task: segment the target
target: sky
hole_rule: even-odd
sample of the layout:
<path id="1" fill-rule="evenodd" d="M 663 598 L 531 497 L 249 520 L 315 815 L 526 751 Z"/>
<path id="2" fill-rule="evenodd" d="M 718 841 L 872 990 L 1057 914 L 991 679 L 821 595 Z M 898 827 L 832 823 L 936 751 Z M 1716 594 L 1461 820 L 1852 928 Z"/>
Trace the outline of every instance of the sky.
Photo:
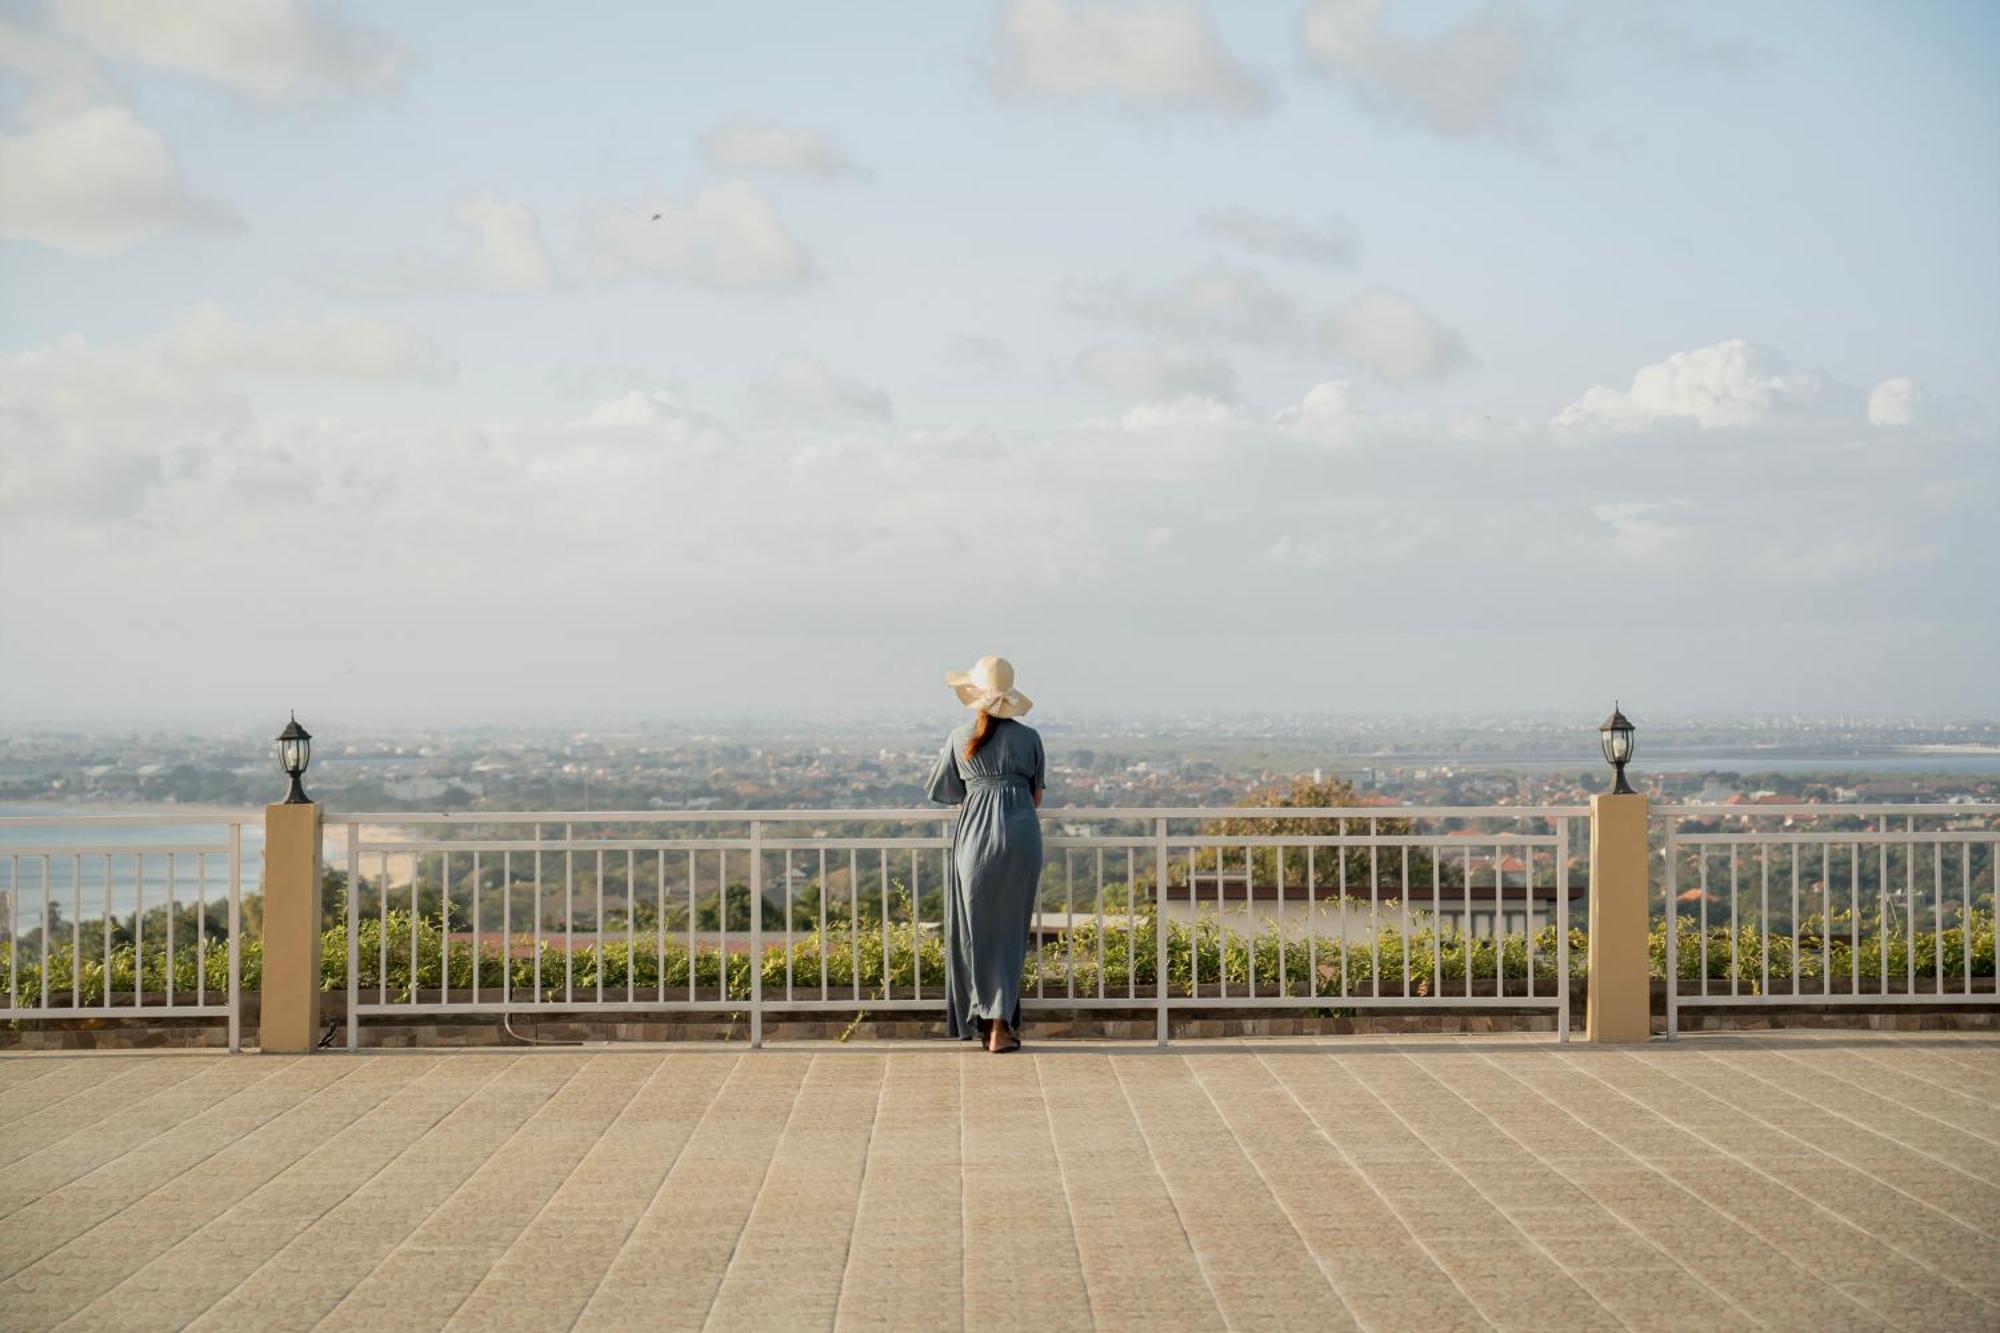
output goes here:
<path id="1" fill-rule="evenodd" d="M 2000 6 L 1981 3 L 1133 3 L 334 6 L 297 0 L 11 0 L 0 17 L 0 721 L 300 717 L 364 722 L 953 708 L 942 673 L 999 652 L 1043 710 L 1548 711 L 1957 713 L 2000 711 Z"/>

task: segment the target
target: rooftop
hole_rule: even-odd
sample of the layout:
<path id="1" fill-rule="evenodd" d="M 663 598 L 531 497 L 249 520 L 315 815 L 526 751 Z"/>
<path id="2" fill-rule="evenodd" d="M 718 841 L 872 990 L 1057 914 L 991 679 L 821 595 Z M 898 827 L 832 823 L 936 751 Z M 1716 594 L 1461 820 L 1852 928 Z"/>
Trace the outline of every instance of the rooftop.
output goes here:
<path id="1" fill-rule="evenodd" d="M 1993 1328 L 2000 1307 L 2000 1039 L 1971 1033 L 1709 1035 L 1624 1050 L 1499 1037 L 1194 1042 L 1172 1050 L 1067 1042 L 1004 1060 L 937 1043 L 762 1050 L 609 1048 L 243 1057 L 185 1054 L 0 1057 L 0 1325 L 89 1327 L 434 1328 L 941 1326 L 1175 1326 L 1633 1328 L 1878 1326 Z"/>

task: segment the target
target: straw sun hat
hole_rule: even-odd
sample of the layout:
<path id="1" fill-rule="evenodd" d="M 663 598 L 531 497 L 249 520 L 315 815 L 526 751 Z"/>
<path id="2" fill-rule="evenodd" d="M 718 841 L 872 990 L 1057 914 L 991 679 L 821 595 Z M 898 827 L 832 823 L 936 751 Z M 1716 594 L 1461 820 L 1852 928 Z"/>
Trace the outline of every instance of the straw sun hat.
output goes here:
<path id="1" fill-rule="evenodd" d="M 1014 669 L 1006 659 L 990 655 L 981 658 L 968 672 L 947 672 L 946 682 L 956 693 L 961 703 L 977 711 L 985 712 L 996 718 L 1016 718 L 1029 712 L 1033 705 L 1029 698 L 1013 688 Z"/>

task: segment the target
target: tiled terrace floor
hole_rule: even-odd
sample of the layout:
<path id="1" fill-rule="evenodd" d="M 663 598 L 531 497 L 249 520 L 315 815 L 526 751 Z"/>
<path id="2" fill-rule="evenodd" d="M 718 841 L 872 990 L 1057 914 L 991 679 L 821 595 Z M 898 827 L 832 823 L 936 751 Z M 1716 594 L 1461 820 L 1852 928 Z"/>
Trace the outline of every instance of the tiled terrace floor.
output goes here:
<path id="1" fill-rule="evenodd" d="M 0 1327 L 333 1329 L 975 1327 L 1365 1328 L 2000 1328 L 2000 1041 L 1969 1036 L 1710 1036 L 1631 1052 L 1498 1037 L 1195 1044 L 1169 1052 L 1078 1044 L 999 1059 L 943 1045 L 712 1051 L 395 1052 L 350 1057 L 18 1056 L 0 1062 Z"/>

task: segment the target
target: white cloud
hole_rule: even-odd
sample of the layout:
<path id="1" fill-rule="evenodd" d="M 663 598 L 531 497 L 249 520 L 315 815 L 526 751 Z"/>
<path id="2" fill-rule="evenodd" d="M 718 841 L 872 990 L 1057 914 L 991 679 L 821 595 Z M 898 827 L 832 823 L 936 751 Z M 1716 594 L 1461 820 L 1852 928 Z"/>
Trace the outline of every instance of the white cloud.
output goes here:
<path id="1" fill-rule="evenodd" d="M 1285 437 L 1311 444 L 1340 447 L 1369 443 L 1401 445 L 1420 439 L 1429 443 L 1467 441 L 1492 443 L 1505 433 L 1493 430 L 1490 422 L 1481 422 L 1477 428 L 1468 428 L 1465 423 L 1439 419 L 1424 412 L 1388 413 L 1366 406 L 1347 381 L 1333 380 L 1314 385 L 1298 403 L 1279 410 L 1271 420 Z"/>
<path id="2" fill-rule="evenodd" d="M 1390 699 L 1436 637 L 1434 607 L 1452 607 L 1451 633 L 1539 671 L 1519 589 L 1560 585 L 1573 603 L 1628 608 L 1612 629 L 1633 651 L 1665 654 L 1673 674 L 1703 669 L 1684 627 L 1701 623 L 1764 650 L 1798 652 L 1797 626 L 1823 622 L 1864 643 L 1914 620 L 1969 627 L 1952 651 L 1984 645 L 1963 615 L 1994 562 L 1995 452 L 1986 438 L 1912 425 L 1891 448 L 1826 450 L 1819 439 L 1773 432 L 1768 447 L 1666 425 L 1650 429 L 1678 447 L 1561 451 L 1547 423 L 1466 446 L 1435 423 L 1371 411 L 1358 388 L 1322 383 L 1278 418 L 1188 396 L 1053 430 L 897 427 L 865 412 L 824 431 L 754 421 L 733 435 L 658 384 L 608 389 L 562 420 L 384 428 L 279 415 L 285 385 L 259 386 L 254 411 L 234 378 L 296 366 L 314 342 L 275 325 L 276 362 L 246 351 L 243 329 L 212 315 L 127 347 L 58 345 L 0 360 L 0 565 L 35 568 L 12 623 L 40 624 L 64 604 L 92 599 L 59 680 L 31 640 L 8 645 L 6 679 L 41 696 L 83 699 L 118 686 L 118 637 L 167 616 L 201 625 L 208 657 L 171 654 L 141 682 L 147 703 L 184 689 L 252 688 L 268 667 L 243 661 L 223 609 L 268 597 L 299 569 L 341 568 L 313 605 L 337 646 L 382 626 L 384 586 L 450 612 L 386 663 L 364 651 L 299 665 L 334 679 L 356 667 L 368 707 L 461 703 L 469 679 L 499 708 L 568 687 L 605 709 L 643 705 L 669 667 L 708 708 L 759 701 L 744 677 L 817 642 L 847 665 L 827 689 L 845 703 L 881 669 L 916 675 L 939 624 L 898 631 L 909 606 L 936 607 L 1036 644 L 1014 654 L 1059 662 L 1063 645 L 1110 632 L 1126 650 L 1209 652 L 1182 630 L 1190 607 L 1229 606 L 1228 639 L 1175 689 L 1194 689 L 1237 656 L 1339 658 L 1344 696 Z M 612 625 L 613 650 L 579 668 L 574 654 L 507 654 L 468 678 L 463 634 L 525 604 L 546 610 L 557 643 Z M 707 663 L 678 627 L 754 603 L 783 633 L 766 653 Z M 1339 642 L 1300 638 L 1299 606 L 1356 629 Z M 792 376 L 818 404 L 841 400 L 837 375 Z M 968 571 L 990 570 L 997 550 L 1006 565 L 966 598 Z M 1354 590 L 1394 584 L 1396 597 L 1369 599 Z M 1715 599 L 1717 575 L 1744 595 Z M 351 370 L 381 363 L 337 355 Z"/>
<path id="3" fill-rule="evenodd" d="M 107 519 L 139 513 L 160 493 L 204 485 L 218 477 L 257 478 L 270 486 L 288 449 L 265 434 L 238 380 L 301 378 L 433 382 L 450 375 L 452 367 L 432 341 L 403 326 L 351 316 L 245 325 L 211 304 L 187 309 L 166 331 L 135 343 L 100 345 L 75 336 L 0 358 L 0 510 L 49 516 L 86 515 Z M 326 440 L 328 486 L 360 485 L 337 465 L 339 440 Z"/>
<path id="4" fill-rule="evenodd" d="M 208 228 L 232 225 L 235 216 L 223 205 L 191 194 L 176 159 L 163 140 L 122 106 L 102 105 L 45 120 L 18 134 L 0 134 L 0 235 L 31 240 L 75 254 L 93 257 L 115 254 L 148 237 L 177 228 Z"/>
<path id="5" fill-rule="evenodd" d="M 555 283 L 555 269 L 542 240 L 539 224 L 534 211 L 525 205 L 481 195 L 464 201 L 453 212 L 454 221 L 475 233 L 479 242 L 479 278 L 484 289 L 499 292 L 519 292 L 546 289 Z"/>
<path id="6" fill-rule="evenodd" d="M 1129 108 L 1192 107 L 1237 114 L 1261 112 L 1272 100 L 1264 83 L 1246 70 L 1222 44 L 1204 10 L 1191 3 L 1067 4 L 1059 0 L 1015 0 L 1000 12 L 996 83 L 1004 93 L 1060 99 L 1103 99 Z"/>
<path id="7" fill-rule="evenodd" d="M 1096 322 L 1129 326 L 1154 336 L 1190 341 L 1220 340 L 1261 348 L 1280 348 L 1298 344 L 1304 327 L 1296 302 L 1256 270 L 1213 261 L 1161 287 L 1145 287 L 1124 276 L 1103 280 L 1066 280 L 1059 289 L 1058 302 L 1067 312 Z"/>
<path id="8" fill-rule="evenodd" d="M 1066 312 L 1101 324 L 1131 327 L 1156 338 L 1182 344 L 1232 343 L 1268 351 L 1301 352 L 1311 347 L 1337 363 L 1364 369 L 1383 380 L 1394 383 L 1444 376 L 1468 359 L 1461 337 L 1398 289 L 1375 287 L 1308 320 L 1295 299 L 1256 270 L 1216 260 L 1158 287 L 1143 285 L 1124 275 L 1104 280 L 1067 279 L 1058 287 L 1057 302 Z"/>
<path id="9" fill-rule="evenodd" d="M 1199 221 L 1202 231 L 1253 252 L 1280 259 L 1306 263 L 1341 266 L 1353 264 L 1359 252 L 1358 228 L 1347 218 L 1335 217 L 1316 223 L 1265 215 L 1240 206 L 1203 214 Z"/>
<path id="10" fill-rule="evenodd" d="M 165 142 L 124 105 L 86 50 L 58 38 L 19 29 L 0 19 L 0 67 L 25 75 L 29 94 L 16 111 L 12 128 L 0 135 L 0 235 L 30 240 L 74 254 L 93 257 L 115 254 L 146 238 L 178 228 L 208 228 L 232 225 L 235 217 L 225 205 L 193 195 L 184 181 L 178 160 Z"/>
<path id="11" fill-rule="evenodd" d="M 824 180 L 867 175 L 826 131 L 792 127 L 739 114 L 704 133 L 699 143 L 710 166 L 728 172 L 760 172 Z"/>
<path id="12" fill-rule="evenodd" d="M 636 389 L 599 404 L 576 424 L 600 437 L 616 438 L 651 447 L 675 448 L 705 454 L 713 453 L 731 440 L 731 433 L 724 423 L 712 416 L 691 409 L 673 395 Z"/>
<path id="13" fill-rule="evenodd" d="M 1901 427 L 1911 425 L 1923 414 L 1926 405 L 1923 387 L 1913 378 L 1901 377 L 1884 380 L 1876 386 L 1868 398 L 1867 412 L 1869 423 L 1879 427 Z"/>
<path id="14" fill-rule="evenodd" d="M 1322 72 L 1347 83 L 1368 106 L 1446 136 L 1533 132 L 1535 108 L 1556 77 L 1558 40 L 1525 7 L 1502 0 L 1482 6 L 1454 24 L 1426 36 L 1406 36 L 1387 27 L 1383 0 L 1312 0 L 1300 18 L 1300 38 L 1308 59 Z"/>
<path id="15" fill-rule="evenodd" d="M 1458 334 L 1425 311 L 1408 295 L 1392 288 L 1380 287 L 1365 292 L 1327 313 L 1320 322 L 1319 335 L 1322 350 L 1338 361 L 1364 367 L 1391 384 L 1433 378 L 1450 373 L 1466 360 L 1466 351 Z"/>
<path id="16" fill-rule="evenodd" d="M 354 23 L 334 5 L 317 0 L 177 0 L 164 4 L 148 0 L 55 0 L 53 22 L 108 59 L 132 61 L 214 82 L 241 94 L 268 99 L 303 94 L 367 94 L 395 88 L 408 61 L 408 52 L 381 33 Z"/>
<path id="17" fill-rule="evenodd" d="M 819 268 L 811 255 L 781 220 L 765 197 L 740 181 L 706 186 L 686 205 L 659 198 L 638 205 L 600 210 L 585 220 L 582 243 L 591 272 L 605 281 L 640 276 L 720 291 L 780 291 L 797 289 L 818 280 Z"/>
<path id="18" fill-rule="evenodd" d="M 406 326 L 354 315 L 338 314 L 315 320 L 288 318 L 260 326 L 245 325 L 213 305 L 201 305 L 184 312 L 155 346 L 167 364 L 194 374 L 216 377 L 261 376 L 435 381 L 448 377 L 454 369 L 433 340 Z"/>
<path id="19" fill-rule="evenodd" d="M 1218 428 L 1238 426 L 1244 419 L 1242 413 L 1232 405 L 1214 397 L 1198 394 L 1187 394 L 1168 401 L 1139 403 L 1128 408 L 1115 420 L 1116 429 L 1138 433 L 1184 431 L 1191 428 L 1212 431 Z"/>
<path id="20" fill-rule="evenodd" d="M 548 290 L 558 283 L 558 272 L 543 240 L 538 218 L 532 207 L 482 194 L 465 199 L 454 208 L 451 220 L 469 236 L 473 249 L 460 255 L 415 251 L 370 262 L 333 276 L 329 285 L 344 293 L 381 297 L 422 296 L 475 292 L 510 294 Z"/>
<path id="21" fill-rule="evenodd" d="M 752 397 L 765 416 L 804 423 L 847 421 L 888 421 L 893 414 L 887 391 L 857 379 L 836 375 L 825 364 L 812 356 L 793 356 L 782 359 L 764 371 L 752 385 Z"/>
<path id="22" fill-rule="evenodd" d="M 1329 381 L 1314 386 L 1297 405 L 1281 410 L 1276 417 L 1277 424 L 1287 432 L 1300 438 L 1322 443 L 1343 444 L 1352 442 L 1365 420 L 1357 409 L 1350 384 L 1343 381 Z"/>
<path id="23" fill-rule="evenodd" d="M 635 389 L 617 398 L 607 400 L 596 407 L 579 423 L 586 426 L 618 428 L 656 424 L 674 411 L 677 406 L 670 397 Z"/>
<path id="24" fill-rule="evenodd" d="M 1090 384 L 1122 399 L 1154 402 L 1195 396 L 1227 402 L 1236 398 L 1235 373 L 1227 360 L 1213 354 L 1147 345 L 1104 343 L 1084 348 L 1075 358 L 1075 372 Z"/>
<path id="25" fill-rule="evenodd" d="M 1306 393 L 1299 404 L 1280 413 L 1278 418 L 1281 423 L 1300 423 L 1350 419 L 1354 412 L 1354 398 L 1351 386 L 1345 381 L 1328 381 L 1316 385 Z"/>
<path id="26" fill-rule="evenodd" d="M 303 93 L 365 93 L 393 86 L 406 56 L 400 47 L 317 0 L 68 0 L 54 0 L 48 31 L 25 31 L 0 19 L 0 67 L 25 74 L 30 91 L 0 139 L 0 235 L 32 240 L 70 253 L 94 257 L 115 254 L 149 237 L 172 230 L 234 225 L 235 215 L 227 206 L 190 191 L 175 154 L 158 133 L 141 121 L 102 69 L 98 59 L 128 61 L 188 75 L 263 99 Z"/>
<path id="27" fill-rule="evenodd" d="M 12 407 L 46 416 L 52 422 L 129 415 L 138 420 L 152 413 L 212 415 L 230 401 L 224 385 L 238 378 L 272 377 L 434 382 L 450 377 L 454 367 L 432 340 L 406 326 L 350 315 L 335 315 L 316 320 L 288 318 L 261 325 L 246 325 L 211 303 L 184 309 L 164 332 L 135 343 L 96 345 L 76 336 L 0 358 L 0 396 Z"/>
<path id="28" fill-rule="evenodd" d="M 58 438 L 114 423 L 164 430 L 195 426 L 229 427 L 247 416 L 247 402 L 225 388 L 216 375 L 179 364 L 161 337 L 137 344 L 101 346 L 73 336 L 0 358 L 0 406 L 17 424 L 30 423 Z M 23 443 L 34 431 L 2 432 L 17 448 L 15 463 L 23 462 L 30 452 Z"/>
<path id="29" fill-rule="evenodd" d="M 1829 396 L 1829 385 L 1822 375 L 1795 366 L 1778 353 L 1738 338 L 1710 346 L 1673 354 L 1661 362 L 1640 368 L 1627 392 L 1597 385 L 1558 413 L 1553 423 L 1558 428 L 1604 428 L 1628 430 L 1654 422 L 1685 419 L 1705 429 L 1747 426 L 1783 415 L 1809 413 Z"/>
<path id="30" fill-rule="evenodd" d="M 75 111 L 93 103 L 115 99 L 115 93 L 95 58 L 82 46 L 50 33 L 21 28 L 0 17 L 0 68 L 16 71 L 28 80 L 30 95 L 22 117 L 33 120 L 38 112 L 57 110 Z"/>

